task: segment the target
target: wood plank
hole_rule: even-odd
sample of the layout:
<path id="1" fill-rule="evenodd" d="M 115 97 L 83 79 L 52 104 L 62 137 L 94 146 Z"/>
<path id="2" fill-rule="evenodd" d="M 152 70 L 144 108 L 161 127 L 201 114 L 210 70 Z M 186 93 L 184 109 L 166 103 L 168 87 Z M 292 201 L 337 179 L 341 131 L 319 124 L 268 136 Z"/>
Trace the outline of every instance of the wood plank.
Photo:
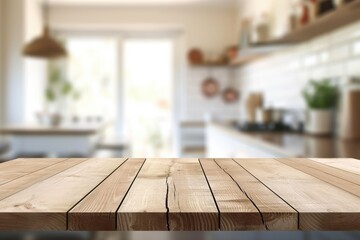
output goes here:
<path id="1" fill-rule="evenodd" d="M 169 221 L 169 230 L 176 231 L 210 231 L 219 230 L 219 213 L 210 189 L 198 159 L 175 159 L 173 162 L 167 183 L 169 192 L 168 195 Z"/>
<path id="2" fill-rule="evenodd" d="M 172 163 L 173 162 L 167 159 L 147 159 L 119 209 L 117 215 L 117 229 L 123 231 L 141 231 L 164 231 L 168 229 L 167 222 L 167 207 L 166 203 L 167 193 L 167 178 L 169 174 Z"/>
<path id="3" fill-rule="evenodd" d="M 116 230 L 116 212 L 126 194 L 134 180 L 145 160 L 146 159 L 130 159 L 125 162 L 111 175 L 101 184 L 84 199 L 73 208 L 68 214 L 68 226 L 69 230 L 94 231 L 103 231 Z"/>
<path id="4" fill-rule="evenodd" d="M 126 160 L 122 159 L 92 159 L 73 167 L 41 182 L 37 183 L 26 189 L 0 201 L 0 230 L 6 230 L 67 230 L 67 212 L 91 191 Z"/>
<path id="5" fill-rule="evenodd" d="M 256 206 L 251 202 L 247 196 L 224 170 L 219 167 L 213 159 L 199 159 L 213 193 L 220 212 L 220 230 L 228 231 L 247 230 L 264 230 L 266 229 L 262 221 L 262 218 Z"/>
<path id="6" fill-rule="evenodd" d="M 319 17 L 315 20 L 290 32 L 279 38 L 261 43 L 257 45 L 262 45 L 264 44 L 269 45 L 274 44 L 295 43 L 299 43 L 310 40 L 314 38 L 324 34 L 329 33 L 343 27 L 356 22 L 360 19 L 360 0 L 353 0 L 353 1 L 343 5 Z"/>
<path id="7" fill-rule="evenodd" d="M 360 174 L 360 160 L 348 158 L 324 159 L 312 158 L 308 158 L 310 159 L 316 162 L 317 162 L 333 167 L 340 169 L 357 174 Z"/>
<path id="8" fill-rule="evenodd" d="M 329 166 L 307 159 L 277 159 L 278 161 L 296 169 L 328 183 L 360 197 L 360 175 L 359 175 L 339 169 Z"/>
<path id="9" fill-rule="evenodd" d="M 199 163 L 198 159 L 147 159 L 118 212 L 118 230 L 140 230 L 144 231 L 149 230 L 218 230 L 218 212 L 214 200 Z"/>
<path id="10" fill-rule="evenodd" d="M 221 224 L 222 226 L 221 230 L 254 230 L 258 229 L 269 230 L 297 230 L 298 224 L 298 216 L 297 212 L 265 186 L 234 161 L 231 159 L 217 159 L 213 160 L 200 160 L 203 166 L 207 177 L 211 186 L 219 207 L 220 211 Z M 250 211 L 253 217 L 247 216 Z"/>
<path id="11" fill-rule="evenodd" d="M 67 159 L 67 160 L 56 163 L 47 167 L 41 169 L 30 174 L 25 175 L 14 180 L 1 185 L 0 190 L 0 200 L 4 199 L 33 185 L 59 173 L 68 169 L 87 160 L 88 159 Z"/>
<path id="12" fill-rule="evenodd" d="M 360 198 L 352 194 L 298 170 L 284 164 L 274 159 L 236 159 L 237 162 L 259 180 L 273 191 L 296 210 L 299 212 L 299 226 L 300 230 L 315 230 L 319 231 L 326 230 L 338 230 L 347 231 L 360 229 Z"/>
<path id="13" fill-rule="evenodd" d="M 61 158 L 57 159 L 53 158 L 49 158 L 47 159 L 18 159 L 10 161 L 0 164 L 0 185 L 7 183 L 16 179 L 32 173 L 37 171 L 48 167 L 66 160 L 65 158 Z"/>

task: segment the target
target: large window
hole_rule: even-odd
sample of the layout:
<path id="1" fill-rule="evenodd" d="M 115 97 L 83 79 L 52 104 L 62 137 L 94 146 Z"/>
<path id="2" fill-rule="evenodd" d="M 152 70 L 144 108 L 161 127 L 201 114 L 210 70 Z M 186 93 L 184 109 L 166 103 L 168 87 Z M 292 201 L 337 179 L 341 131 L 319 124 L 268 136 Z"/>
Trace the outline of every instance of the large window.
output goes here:
<path id="1" fill-rule="evenodd" d="M 68 79 L 79 96 L 75 99 L 67 106 L 67 110 L 72 114 L 82 117 L 100 117 L 104 119 L 112 119 L 116 117 L 117 91 L 117 87 L 118 49 L 116 39 L 96 38 L 66 38 L 66 44 L 69 55 L 65 66 Z"/>

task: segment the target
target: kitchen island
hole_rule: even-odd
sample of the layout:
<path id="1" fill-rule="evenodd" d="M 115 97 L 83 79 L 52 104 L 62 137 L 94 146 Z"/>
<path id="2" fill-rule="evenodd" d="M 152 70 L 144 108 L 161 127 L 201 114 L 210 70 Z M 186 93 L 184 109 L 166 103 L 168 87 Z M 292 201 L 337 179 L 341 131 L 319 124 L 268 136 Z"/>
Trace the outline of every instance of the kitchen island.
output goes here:
<path id="1" fill-rule="evenodd" d="M 20 159 L 0 164 L 0 230 L 77 230 L 160 231 L 194 231 L 297 230 L 316 231 L 327 230 L 360 230 L 360 161 L 353 159 L 284 159 L 30 159 Z"/>
<path id="2" fill-rule="evenodd" d="M 207 156 L 215 157 L 244 158 L 287 158 L 302 157 L 325 158 L 360 158 L 360 141 L 343 141 L 333 137 L 320 137 L 297 133 L 287 132 L 245 132 L 238 130 L 232 123 L 225 123 L 209 122 L 206 128 L 206 140 Z"/>
<path id="3" fill-rule="evenodd" d="M 77 156 L 88 156 L 92 154 L 102 134 L 109 125 L 108 123 L 95 123 L 97 124 L 77 125 L 62 125 L 58 126 L 36 125 L 6 126 L 0 129 L 0 133 L 8 137 L 10 142 L 10 151 L 7 158 L 12 158 L 13 156 L 17 156 L 37 154 L 44 155 L 49 157 L 70 156 L 76 155 Z"/>

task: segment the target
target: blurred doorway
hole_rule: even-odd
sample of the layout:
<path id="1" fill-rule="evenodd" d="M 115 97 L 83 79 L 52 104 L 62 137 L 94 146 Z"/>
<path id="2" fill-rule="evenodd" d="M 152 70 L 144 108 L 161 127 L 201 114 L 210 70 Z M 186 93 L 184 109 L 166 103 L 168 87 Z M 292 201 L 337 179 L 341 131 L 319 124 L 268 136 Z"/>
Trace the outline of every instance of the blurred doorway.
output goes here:
<path id="1" fill-rule="evenodd" d="M 142 39 L 128 39 L 124 41 L 123 50 L 124 104 L 125 133 L 130 144 L 132 157 L 164 157 L 173 155 L 172 151 L 173 147 L 172 143 L 173 125 L 173 108 L 174 58 L 174 44 L 172 39 Z"/>

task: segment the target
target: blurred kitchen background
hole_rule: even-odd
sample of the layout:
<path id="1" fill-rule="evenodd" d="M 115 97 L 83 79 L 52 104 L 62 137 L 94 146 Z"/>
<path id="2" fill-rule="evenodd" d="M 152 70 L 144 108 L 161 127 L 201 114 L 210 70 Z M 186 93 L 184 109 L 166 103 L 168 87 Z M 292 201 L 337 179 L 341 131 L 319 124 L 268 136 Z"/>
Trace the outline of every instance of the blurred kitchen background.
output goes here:
<path id="1" fill-rule="evenodd" d="M 360 13 L 360 0 L 351 0 L 135 0 L 0 0 L 0 61 L 0 107 L 1 160 L 5 161 L 20 157 L 221 157 L 349 157 L 360 158 Z"/>
<path id="2" fill-rule="evenodd" d="M 181 157 L 260 158 L 287 157 L 343 157 L 360 158 L 360 0 L 45 0 L 0 0 L 0 162 L 22 157 Z M 358 239 L 357 233 L 270 233 L 243 233 L 235 236 L 231 233 L 168 234 L 146 233 L 83 233 L 2 233 L 0 239 L 210 239 L 313 239 Z"/>

